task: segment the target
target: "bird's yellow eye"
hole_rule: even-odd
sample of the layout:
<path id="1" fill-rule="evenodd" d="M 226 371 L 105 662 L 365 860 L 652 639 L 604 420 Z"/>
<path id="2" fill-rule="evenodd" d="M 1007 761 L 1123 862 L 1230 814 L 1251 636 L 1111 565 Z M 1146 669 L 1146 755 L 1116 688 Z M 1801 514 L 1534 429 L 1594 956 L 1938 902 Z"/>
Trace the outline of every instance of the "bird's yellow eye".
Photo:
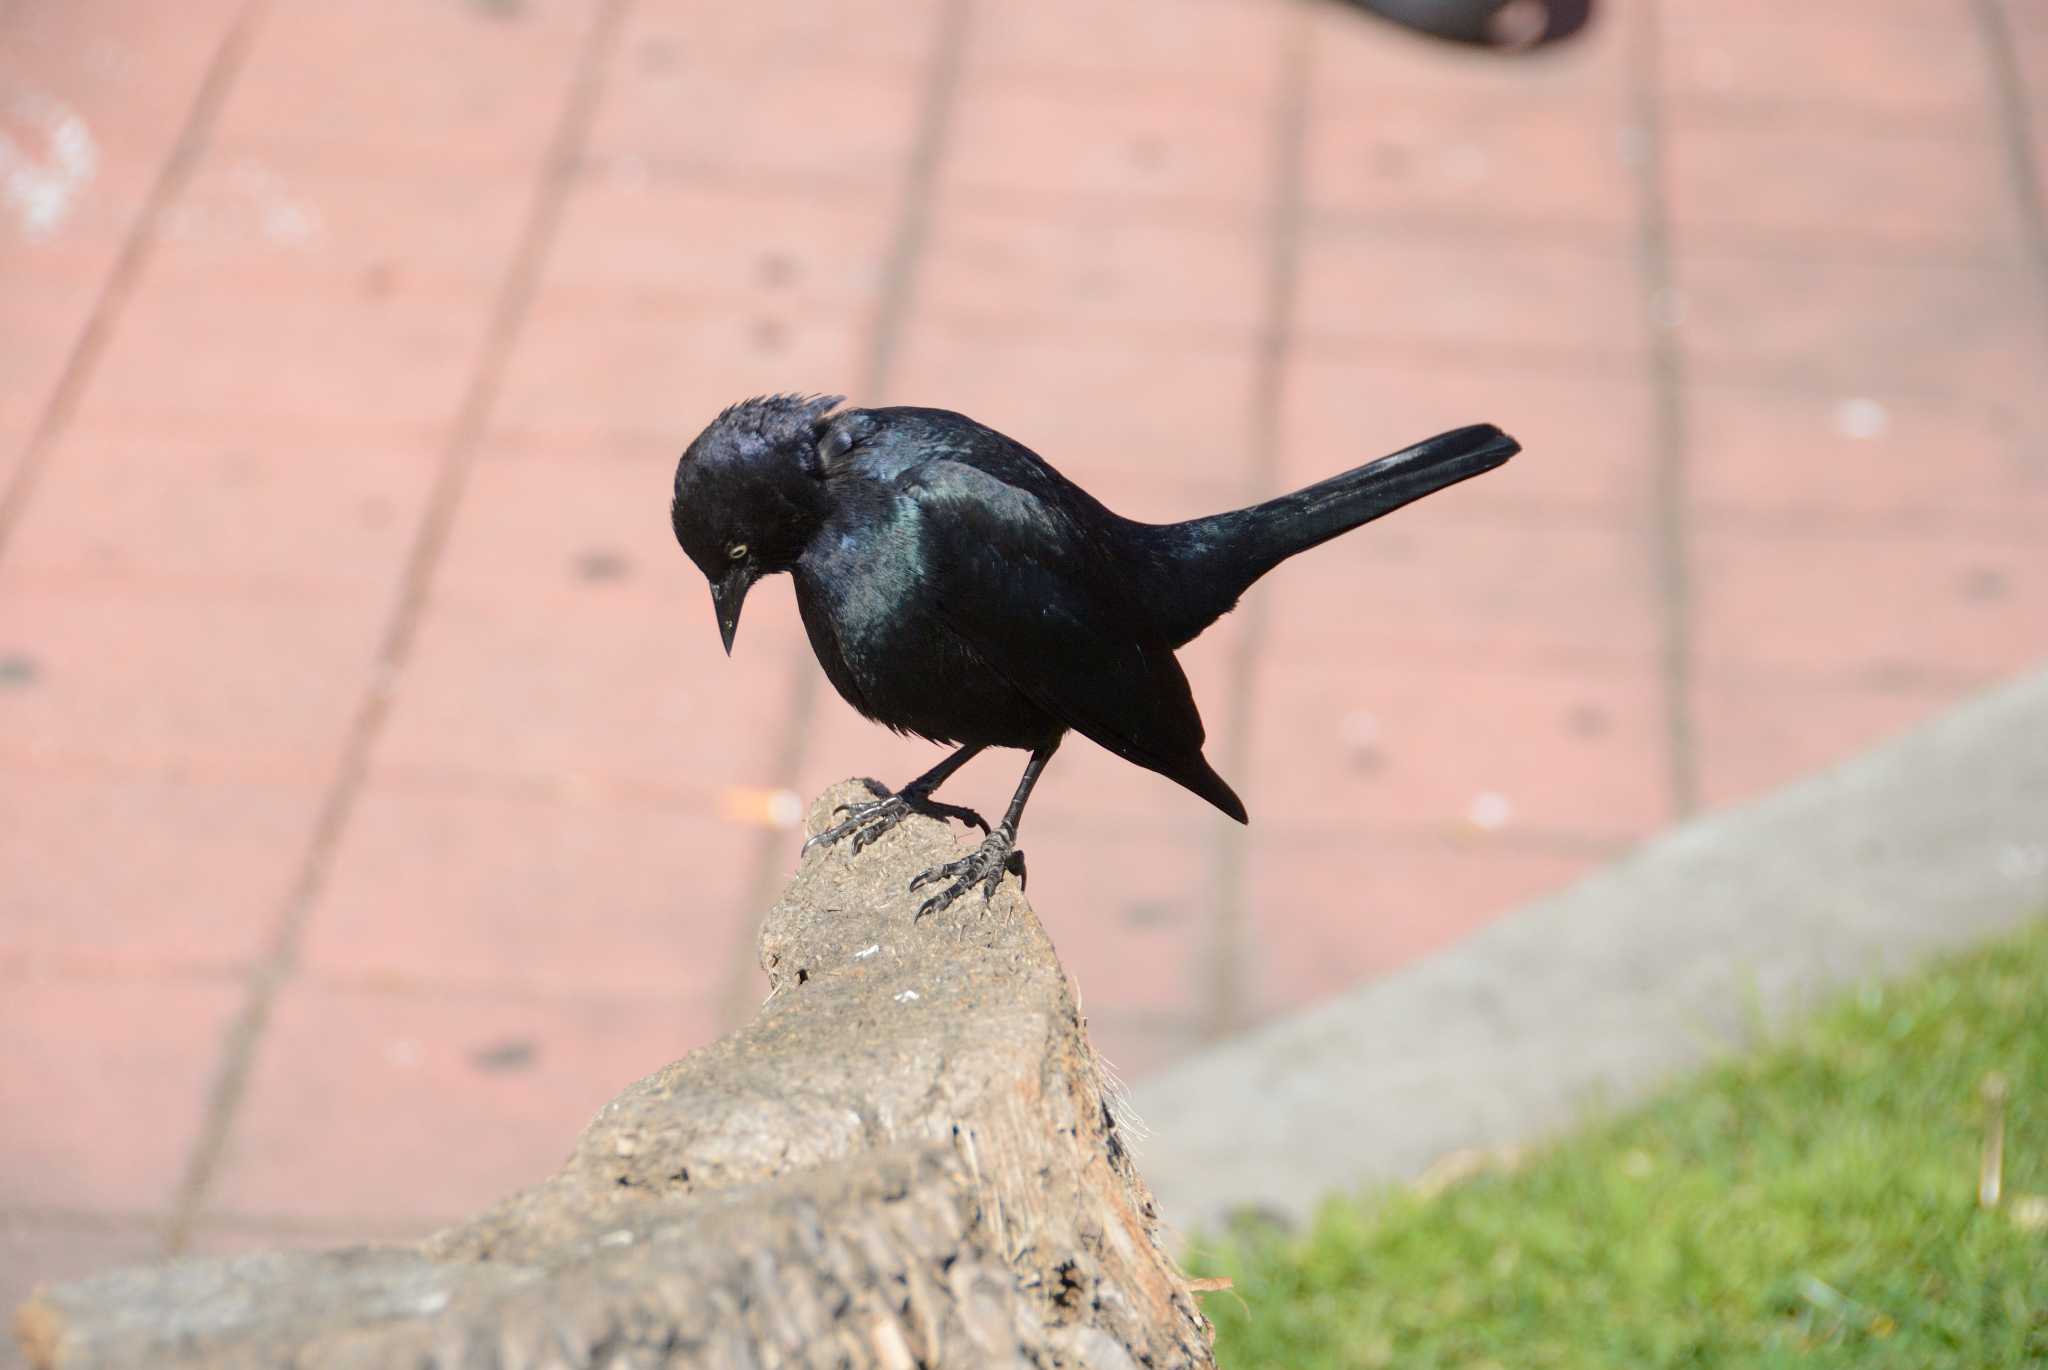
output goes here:
<path id="1" fill-rule="evenodd" d="M 728 548 L 728 557 L 734 561 L 742 558 L 748 553 L 748 546 L 744 543 L 735 543 Z"/>

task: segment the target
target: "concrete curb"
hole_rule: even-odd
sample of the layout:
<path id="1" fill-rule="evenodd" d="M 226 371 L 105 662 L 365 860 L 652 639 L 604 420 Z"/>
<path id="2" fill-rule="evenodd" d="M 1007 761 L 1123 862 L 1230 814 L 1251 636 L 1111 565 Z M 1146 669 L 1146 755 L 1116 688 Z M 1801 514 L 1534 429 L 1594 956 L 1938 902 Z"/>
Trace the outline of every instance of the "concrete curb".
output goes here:
<path id="1" fill-rule="evenodd" d="M 1438 955 L 1306 1012 L 1269 1024 L 1138 1083 L 1135 1107 L 1152 1132 L 1138 1160 L 1169 1222 L 1186 1232 L 1248 1207 L 1299 1222 L 1330 1192 L 1410 1178 L 1450 1150 L 1528 1141 L 1575 1122 L 1592 1103 L 1622 1103 L 1779 1021 L 1827 990 L 2017 927 L 2048 908 L 2048 670 L 1988 694 L 1901 738 L 1754 804 L 1688 824 L 1571 889 L 1526 907 Z"/>

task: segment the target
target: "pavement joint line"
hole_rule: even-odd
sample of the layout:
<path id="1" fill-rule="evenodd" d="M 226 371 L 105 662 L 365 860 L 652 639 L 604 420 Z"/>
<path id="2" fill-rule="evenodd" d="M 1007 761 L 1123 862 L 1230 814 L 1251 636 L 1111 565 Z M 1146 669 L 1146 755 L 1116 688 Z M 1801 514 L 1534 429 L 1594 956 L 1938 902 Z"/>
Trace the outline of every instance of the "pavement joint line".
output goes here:
<path id="1" fill-rule="evenodd" d="M 1994 102 L 2009 173 L 2008 177 L 2026 253 L 2041 301 L 2040 320 L 2044 336 L 2048 338 L 2048 201 L 2044 196 L 2025 76 L 2018 61 L 2012 27 L 2001 0 L 1976 0 L 1975 9 L 1990 71 Z M 2037 448 L 2029 449 L 2038 468 L 2045 460 Z"/>
<path id="2" fill-rule="evenodd" d="M 1259 332 L 1247 460 L 1243 483 L 1250 501 L 1272 497 L 1281 472 L 1281 408 L 1287 368 L 1293 345 L 1295 301 L 1299 283 L 1306 190 L 1308 87 L 1312 77 L 1309 14 L 1307 2 L 1290 5 L 1282 37 L 1280 93 L 1273 112 L 1271 151 L 1274 160 L 1267 207 L 1264 316 Z M 1211 813 L 1211 898 L 1203 981 L 1196 1015 L 1202 1040 L 1220 1039 L 1241 1028 L 1249 1015 L 1250 917 L 1247 894 L 1250 836 L 1247 827 Z M 1255 726 L 1258 668 L 1271 628 L 1265 598 L 1255 595 L 1237 612 L 1241 626 L 1224 667 L 1226 727 L 1222 770 L 1247 786 L 1254 752 L 1250 737 Z"/>
<path id="3" fill-rule="evenodd" d="M 303 861 L 282 906 L 271 948 L 249 973 L 246 1001 L 226 1031 L 198 1137 L 177 1191 L 165 1233 L 166 1254 L 177 1254 L 187 1246 L 221 1169 L 230 1132 L 246 1092 L 259 1045 L 282 987 L 294 975 L 304 923 L 325 879 L 369 768 L 370 755 L 388 714 L 394 686 L 408 659 L 434 575 L 484 433 L 513 345 L 536 290 L 570 187 L 607 64 L 629 0 L 605 0 L 584 38 L 562 114 L 552 136 L 512 261 L 493 302 L 478 359 L 447 441 L 429 501 L 401 575 L 396 602 L 333 774 L 326 788 Z"/>
<path id="4" fill-rule="evenodd" d="M 4 560 L 11 539 L 110 342 L 119 319 L 153 256 L 161 216 L 183 193 L 245 59 L 255 31 L 268 7 L 268 0 L 249 0 L 235 17 L 213 53 L 180 131 L 141 204 L 36 424 L 11 480 L 0 494 L 0 560 Z"/>
<path id="5" fill-rule="evenodd" d="M 938 173 L 948 148 L 961 88 L 972 0 L 949 0 L 939 12 L 933 49 L 928 59 L 916 134 L 905 171 L 897 220 L 884 261 L 874 315 L 855 404 L 874 404 L 886 401 L 912 315 L 917 279 L 930 231 Z M 736 1029 L 752 1017 L 762 996 L 757 979 L 758 927 L 789 875 L 788 832 L 771 826 L 759 834 L 740 917 L 742 929 L 728 973 L 719 1020 L 724 1029 Z M 785 725 L 771 771 L 778 789 L 795 789 L 815 731 L 820 693 L 806 644 L 790 650 L 791 677 Z"/>
<path id="6" fill-rule="evenodd" d="M 1684 819 L 1700 808 L 1697 732 L 1691 697 L 1695 664 L 1687 480 L 1688 426 L 1684 392 L 1684 356 L 1675 323 L 1668 313 L 1679 299 L 1674 267 L 1671 222 L 1664 184 L 1667 134 L 1663 114 L 1658 21 L 1655 6 L 1644 5 L 1632 30 L 1632 101 L 1641 143 L 1636 161 L 1639 213 L 1638 255 L 1644 323 L 1650 342 L 1650 372 L 1653 404 L 1652 569 L 1661 612 L 1661 664 L 1671 819 Z"/>

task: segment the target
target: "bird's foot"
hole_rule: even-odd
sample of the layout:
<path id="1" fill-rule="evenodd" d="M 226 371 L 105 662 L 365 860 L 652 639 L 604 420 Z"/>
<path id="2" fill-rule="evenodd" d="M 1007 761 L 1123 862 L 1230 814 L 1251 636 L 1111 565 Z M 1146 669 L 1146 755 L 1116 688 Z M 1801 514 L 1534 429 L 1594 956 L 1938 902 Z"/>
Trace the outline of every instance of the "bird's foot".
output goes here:
<path id="1" fill-rule="evenodd" d="M 926 899 L 917 910 L 914 921 L 945 908 L 976 885 L 982 885 L 984 904 L 993 897 L 1006 870 L 1015 869 L 1021 876 L 1023 871 L 1023 853 L 1015 848 L 1015 838 L 1007 828 L 998 828 L 965 857 L 927 870 L 912 880 L 908 888 L 913 891 L 927 885 L 948 882 L 939 892 Z"/>
<path id="2" fill-rule="evenodd" d="M 851 837 L 855 855 L 894 828 L 913 812 L 978 826 L 986 833 L 990 829 L 985 819 L 971 809 L 934 800 L 928 796 L 907 791 L 864 802 L 837 806 L 833 815 L 846 815 L 844 821 L 809 838 L 800 850 L 806 854 L 816 847 L 832 845 Z"/>

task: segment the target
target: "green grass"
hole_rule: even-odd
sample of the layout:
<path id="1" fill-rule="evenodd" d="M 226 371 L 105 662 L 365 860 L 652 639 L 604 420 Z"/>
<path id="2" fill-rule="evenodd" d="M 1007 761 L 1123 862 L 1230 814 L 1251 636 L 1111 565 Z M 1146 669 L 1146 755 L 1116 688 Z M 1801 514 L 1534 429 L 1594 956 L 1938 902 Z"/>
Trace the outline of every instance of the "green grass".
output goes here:
<path id="1" fill-rule="evenodd" d="M 1858 992 L 1778 1044 L 1711 1070 L 1628 1116 L 1592 1125 L 1505 1172 L 1488 1172 L 1427 1199 L 1411 1193 L 1328 1203 L 1305 1237 L 1239 1233 L 1192 1264 L 1196 1275 L 1228 1275 L 1235 1290 L 1204 1295 L 1224 1370 L 1326 1367 L 1628 1367 L 1883 1367 L 1976 1370 L 2048 1365 L 2048 1231 L 2014 1221 L 2013 1196 L 2048 1195 L 2048 928 L 1943 964 L 1908 982 Z M 1981 1210 L 1976 1195 L 1986 1110 L 1979 1089 L 1993 1071 L 2007 1078 L 2004 1206 Z"/>

